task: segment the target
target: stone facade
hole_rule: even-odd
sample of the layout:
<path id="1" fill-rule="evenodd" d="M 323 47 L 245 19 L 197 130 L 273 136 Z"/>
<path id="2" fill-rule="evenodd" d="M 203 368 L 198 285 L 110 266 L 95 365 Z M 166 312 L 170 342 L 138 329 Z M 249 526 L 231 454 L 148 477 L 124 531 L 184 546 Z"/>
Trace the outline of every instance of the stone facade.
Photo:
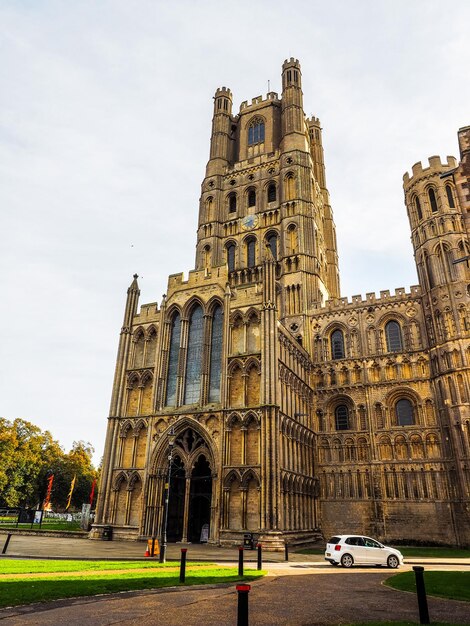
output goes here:
<path id="1" fill-rule="evenodd" d="M 162 534 L 164 489 L 171 455 L 168 540 L 199 541 L 203 524 L 209 525 L 209 542 L 238 544 L 246 532 L 255 532 L 268 548 L 280 549 L 284 542 L 307 541 L 318 533 L 361 532 L 386 540 L 430 541 L 445 544 L 470 545 L 470 425 L 468 368 L 470 360 L 468 309 L 470 274 L 467 261 L 470 206 L 470 126 L 459 131 L 461 159 L 431 157 L 427 168 L 418 163 L 403 179 L 420 287 L 341 299 L 334 223 L 326 184 L 320 121 L 303 114 L 300 63 L 292 58 L 282 65 L 282 97 L 273 92 L 241 104 L 239 114 L 233 115 L 231 91 L 223 87 L 215 93 L 210 155 L 201 191 L 195 267 L 186 281 L 181 274 L 171 275 L 163 302 L 138 306 L 139 290 L 136 275 L 129 289 L 119 345 L 96 520 L 90 536 L 100 538 L 104 525 L 112 525 L 116 537 L 135 539 Z M 169 432 L 174 432 L 175 444 L 169 447 Z"/>

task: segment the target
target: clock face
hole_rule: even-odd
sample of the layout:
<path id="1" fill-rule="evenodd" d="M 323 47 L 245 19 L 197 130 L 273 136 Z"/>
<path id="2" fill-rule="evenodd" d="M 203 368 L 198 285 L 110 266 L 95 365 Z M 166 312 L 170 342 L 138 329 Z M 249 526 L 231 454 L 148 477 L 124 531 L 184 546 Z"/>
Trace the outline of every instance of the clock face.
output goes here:
<path id="1" fill-rule="evenodd" d="M 244 217 L 241 221 L 241 226 L 243 230 L 251 230 L 255 228 L 258 224 L 258 217 L 255 215 L 249 215 Z"/>

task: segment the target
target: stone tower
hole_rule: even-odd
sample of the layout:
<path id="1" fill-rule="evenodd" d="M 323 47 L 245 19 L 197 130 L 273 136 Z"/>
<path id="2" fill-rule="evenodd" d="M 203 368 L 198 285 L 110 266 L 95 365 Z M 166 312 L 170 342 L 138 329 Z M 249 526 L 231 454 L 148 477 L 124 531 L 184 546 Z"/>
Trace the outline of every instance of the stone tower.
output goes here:
<path id="1" fill-rule="evenodd" d="M 129 287 L 119 345 L 105 449 L 100 497 L 91 538 L 101 537 L 104 526 L 112 525 L 115 537 L 134 539 L 161 536 L 165 521 L 165 488 L 169 473 L 168 540 L 194 543 L 206 536 L 215 544 L 240 544 L 245 533 L 253 531 L 268 549 L 279 550 L 285 543 L 305 542 L 317 536 L 343 532 L 374 535 L 383 540 L 470 544 L 469 286 L 470 126 L 459 130 L 461 159 L 431 157 L 428 168 L 416 163 L 412 176 L 405 175 L 404 186 L 420 285 L 348 298 L 340 296 L 336 234 L 326 182 L 320 121 L 304 116 L 301 66 L 293 57 L 282 65 L 282 91 L 243 102 L 234 114 L 232 92 L 224 86 L 215 92 L 209 158 L 201 188 L 195 266 L 188 277 L 173 273 L 159 307 L 155 302 L 138 307 L 139 289 L 136 276 Z"/>

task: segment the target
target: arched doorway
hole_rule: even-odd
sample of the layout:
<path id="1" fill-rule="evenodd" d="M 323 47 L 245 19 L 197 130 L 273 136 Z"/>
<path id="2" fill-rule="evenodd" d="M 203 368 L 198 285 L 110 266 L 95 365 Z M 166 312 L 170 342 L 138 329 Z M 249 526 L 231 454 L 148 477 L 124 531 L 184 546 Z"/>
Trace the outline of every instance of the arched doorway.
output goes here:
<path id="1" fill-rule="evenodd" d="M 187 427 L 176 437 L 172 454 L 171 472 L 168 511 L 167 538 L 169 542 L 200 542 L 203 525 L 210 525 L 211 518 L 212 490 L 213 483 L 211 462 L 212 456 L 204 438 L 193 428 Z M 163 506 L 158 525 L 161 533 L 161 525 L 163 521 Z M 160 493 L 164 499 L 164 487 L 160 481 Z M 164 469 L 160 476 L 161 482 L 168 473 Z"/>
<path id="2" fill-rule="evenodd" d="M 204 525 L 210 525 L 211 500 L 212 496 L 212 479 L 210 466 L 205 456 L 201 453 L 195 464 L 191 476 L 189 515 L 188 534 L 188 541 L 195 543 L 200 541 L 202 529 Z"/>

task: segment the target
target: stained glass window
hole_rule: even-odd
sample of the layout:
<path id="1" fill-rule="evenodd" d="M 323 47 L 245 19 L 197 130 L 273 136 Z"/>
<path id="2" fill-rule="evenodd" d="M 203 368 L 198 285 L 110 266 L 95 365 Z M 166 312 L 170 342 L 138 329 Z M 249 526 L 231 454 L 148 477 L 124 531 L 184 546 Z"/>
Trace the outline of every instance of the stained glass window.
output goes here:
<path id="1" fill-rule="evenodd" d="M 200 398 L 203 346 L 203 324 L 204 320 L 201 306 L 197 305 L 192 312 L 189 323 L 189 330 L 187 356 L 185 384 L 184 404 L 193 404 L 198 402 Z"/>
<path id="2" fill-rule="evenodd" d="M 337 430 L 349 430 L 349 411 L 347 405 L 338 405 L 335 410 L 335 425 Z"/>
<path id="3" fill-rule="evenodd" d="M 253 238 L 249 238 L 246 243 L 247 255 L 247 266 L 250 268 L 255 266 L 256 264 L 256 240 Z"/>
<path id="4" fill-rule="evenodd" d="M 235 267 L 235 244 L 231 243 L 229 244 L 228 244 L 226 248 L 227 258 L 228 269 L 229 271 L 233 271 Z"/>
<path id="5" fill-rule="evenodd" d="M 341 359 L 345 357 L 344 346 L 344 339 L 343 334 L 341 330 L 335 330 L 331 336 L 331 351 L 333 359 Z"/>
<path id="6" fill-rule="evenodd" d="M 399 399 L 396 404 L 396 410 L 397 422 L 399 426 L 413 425 L 414 423 L 413 407 L 411 403 L 408 399 Z"/>
<path id="7" fill-rule="evenodd" d="M 170 345 L 169 362 L 167 378 L 166 395 L 166 406 L 174 406 L 176 403 L 177 377 L 180 340 L 181 329 L 180 314 L 175 314 L 172 321 L 172 325 Z"/>
<path id="8" fill-rule="evenodd" d="M 272 202 L 276 201 L 276 185 L 273 183 L 271 183 L 268 187 L 267 196 L 267 200 L 268 202 Z"/>
<path id="9" fill-rule="evenodd" d="M 211 342 L 210 361 L 209 402 L 216 402 L 220 401 L 221 362 L 222 352 L 223 322 L 223 312 L 221 306 L 217 306 L 214 310 L 212 322 L 212 331 Z"/>
<path id="10" fill-rule="evenodd" d="M 400 325 L 395 321 L 389 321 L 385 327 L 387 347 L 387 352 L 397 352 L 402 351 L 403 347 L 402 343 L 402 339 Z"/>
<path id="11" fill-rule="evenodd" d="M 271 251 L 272 255 L 275 260 L 277 259 L 277 236 L 275 233 L 271 233 L 268 237 L 267 240 L 267 244 Z"/>
<path id="12" fill-rule="evenodd" d="M 248 131 L 248 145 L 251 145 L 264 142 L 265 136 L 265 127 L 264 123 L 260 120 L 254 120 L 250 125 Z"/>

